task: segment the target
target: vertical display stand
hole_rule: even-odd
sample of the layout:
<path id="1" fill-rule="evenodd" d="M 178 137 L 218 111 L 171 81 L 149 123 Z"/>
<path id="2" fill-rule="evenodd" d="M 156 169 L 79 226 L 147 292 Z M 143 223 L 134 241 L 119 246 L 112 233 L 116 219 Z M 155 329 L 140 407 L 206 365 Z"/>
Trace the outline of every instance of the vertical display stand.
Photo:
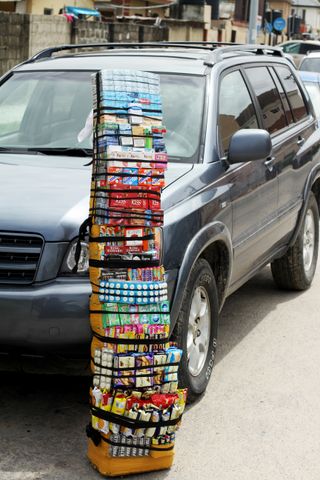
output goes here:
<path id="1" fill-rule="evenodd" d="M 90 392 L 91 402 L 91 421 L 87 428 L 89 461 L 104 475 L 113 476 L 170 468 L 173 460 L 175 436 L 186 404 L 186 390 L 178 388 L 178 366 L 183 352 L 169 341 L 170 315 L 164 269 L 161 263 L 163 213 L 161 207 L 161 191 L 165 184 L 164 176 L 167 165 L 167 153 L 165 148 L 159 76 L 144 72 L 122 70 L 100 71 L 94 78 L 94 147 L 90 210 L 90 278 L 92 289 L 90 304 L 90 321 L 93 335 L 91 347 L 91 367 L 93 375 L 93 385 Z"/>

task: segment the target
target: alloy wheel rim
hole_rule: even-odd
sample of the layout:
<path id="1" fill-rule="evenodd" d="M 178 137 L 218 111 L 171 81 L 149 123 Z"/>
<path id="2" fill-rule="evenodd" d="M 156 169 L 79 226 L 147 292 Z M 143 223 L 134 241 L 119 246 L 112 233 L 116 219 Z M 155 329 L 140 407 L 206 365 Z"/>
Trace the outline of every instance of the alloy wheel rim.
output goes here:
<path id="1" fill-rule="evenodd" d="M 211 326 L 210 324 L 211 316 L 210 304 L 208 294 L 205 288 L 199 285 L 194 291 L 191 303 L 188 326 L 187 339 L 187 349 L 188 367 L 189 371 L 192 376 L 198 376 L 202 370 L 206 360 L 209 347 L 210 332 Z"/>
<path id="2" fill-rule="evenodd" d="M 303 258 L 304 268 L 307 273 L 311 269 L 314 253 L 315 244 L 314 246 L 315 231 L 315 226 L 314 217 L 311 209 L 309 209 L 306 214 L 304 223 L 303 240 Z"/>

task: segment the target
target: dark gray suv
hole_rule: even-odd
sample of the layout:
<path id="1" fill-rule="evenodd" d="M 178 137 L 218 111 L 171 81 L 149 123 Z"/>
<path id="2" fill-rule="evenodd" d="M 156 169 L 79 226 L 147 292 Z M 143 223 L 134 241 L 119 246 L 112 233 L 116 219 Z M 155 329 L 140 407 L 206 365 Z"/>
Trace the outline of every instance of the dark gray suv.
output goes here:
<path id="1" fill-rule="evenodd" d="M 46 50 L 6 74 L 0 81 L 0 305 L 1 311 L 0 334 L 1 353 L 15 352 L 21 355 L 61 355 L 68 358 L 87 354 L 90 337 L 88 314 L 89 283 L 88 278 L 88 248 L 83 240 L 78 274 L 73 273 L 75 248 L 80 224 L 88 215 L 91 167 L 87 165 L 91 155 L 91 140 L 78 137 L 92 108 L 91 75 L 98 70 L 120 68 L 143 70 L 160 73 L 165 124 L 167 128 L 166 143 L 170 159 L 163 196 L 165 219 L 162 241 L 162 251 L 172 306 L 172 336 L 184 350 L 180 381 L 189 388 L 191 400 L 204 391 L 211 375 L 215 354 L 219 311 L 225 299 L 264 266 L 270 262 L 275 281 L 280 288 L 303 290 L 310 286 L 316 267 L 318 247 L 318 207 L 320 199 L 320 132 L 307 94 L 292 66 L 277 48 L 247 45 L 200 44 L 160 44 L 100 45 L 80 47 L 64 46 Z"/>

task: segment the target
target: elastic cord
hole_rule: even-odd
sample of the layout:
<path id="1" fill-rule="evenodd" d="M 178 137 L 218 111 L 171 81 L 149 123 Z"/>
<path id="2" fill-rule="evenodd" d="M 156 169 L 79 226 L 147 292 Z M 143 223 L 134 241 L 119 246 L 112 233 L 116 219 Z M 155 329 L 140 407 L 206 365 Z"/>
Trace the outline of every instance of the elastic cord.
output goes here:
<path id="1" fill-rule="evenodd" d="M 159 339 L 153 338 L 155 339 L 142 339 L 138 338 L 130 339 L 124 339 L 113 337 L 103 336 L 92 330 L 92 332 L 93 336 L 97 338 L 99 340 L 105 343 L 111 343 L 123 345 L 147 345 L 158 344 L 156 345 L 164 344 L 168 343 L 169 339 L 169 337 Z"/>
<path id="2" fill-rule="evenodd" d="M 161 420 L 158 422 L 144 421 L 133 419 L 116 414 L 109 411 L 106 411 L 96 407 L 91 406 L 91 411 L 92 415 L 105 420 L 109 421 L 118 425 L 134 429 L 135 430 L 141 428 L 153 428 L 151 427 L 158 428 L 156 427 L 174 426 L 180 422 L 182 415 L 175 419 L 169 420 Z"/>
<path id="3" fill-rule="evenodd" d="M 97 268 L 140 268 L 149 267 L 160 266 L 159 260 L 130 260 L 120 259 L 112 260 L 108 259 L 104 260 L 100 260 L 90 259 L 89 262 L 89 266 Z"/>
<path id="4" fill-rule="evenodd" d="M 101 440 L 113 446 L 119 446 L 129 448 L 135 448 L 138 450 L 146 450 L 165 451 L 169 451 L 173 449 L 174 445 L 170 442 L 170 446 L 161 448 L 150 445 L 149 447 L 137 445 L 125 445 L 122 443 L 114 442 L 102 435 L 99 431 L 94 429 L 91 424 L 88 424 L 86 428 L 86 433 L 88 438 L 90 438 L 97 447 L 100 444 Z"/>

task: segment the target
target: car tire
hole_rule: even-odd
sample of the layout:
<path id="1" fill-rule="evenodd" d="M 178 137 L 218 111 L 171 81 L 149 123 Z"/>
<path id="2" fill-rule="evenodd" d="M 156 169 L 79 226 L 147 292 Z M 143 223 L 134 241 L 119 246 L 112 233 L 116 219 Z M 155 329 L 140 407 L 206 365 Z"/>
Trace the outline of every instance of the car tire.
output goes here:
<path id="1" fill-rule="evenodd" d="M 311 193 L 305 215 L 297 238 L 293 246 L 289 248 L 286 254 L 279 259 L 275 260 L 271 263 L 271 269 L 274 281 L 279 288 L 290 290 L 296 290 L 300 291 L 308 289 L 312 282 L 316 268 L 318 255 L 319 233 L 319 212 L 317 202 L 313 193 Z"/>
<path id="2" fill-rule="evenodd" d="M 200 258 L 196 262 L 192 269 L 189 279 L 184 292 L 182 305 L 173 334 L 173 340 L 177 342 L 178 347 L 182 349 L 183 353 L 179 369 L 179 386 L 182 388 L 188 387 L 188 403 L 195 401 L 205 390 L 210 379 L 215 357 L 217 332 L 218 326 L 218 313 L 219 309 L 217 289 L 215 279 L 211 268 L 208 262 L 204 259 Z"/>

